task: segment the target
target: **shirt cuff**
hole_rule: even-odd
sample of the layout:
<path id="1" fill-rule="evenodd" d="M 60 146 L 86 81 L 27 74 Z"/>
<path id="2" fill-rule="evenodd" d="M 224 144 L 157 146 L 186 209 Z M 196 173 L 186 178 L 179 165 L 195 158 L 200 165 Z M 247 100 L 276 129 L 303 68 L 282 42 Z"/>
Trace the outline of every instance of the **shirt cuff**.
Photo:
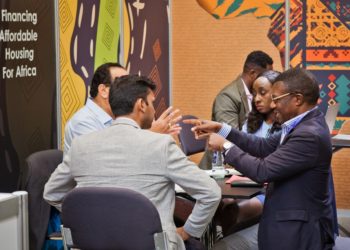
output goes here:
<path id="1" fill-rule="evenodd" d="M 227 138 L 227 137 L 230 132 L 232 128 L 231 126 L 226 123 L 222 123 L 222 127 L 221 128 L 217 134 L 218 134 L 223 137 L 226 138 Z"/>

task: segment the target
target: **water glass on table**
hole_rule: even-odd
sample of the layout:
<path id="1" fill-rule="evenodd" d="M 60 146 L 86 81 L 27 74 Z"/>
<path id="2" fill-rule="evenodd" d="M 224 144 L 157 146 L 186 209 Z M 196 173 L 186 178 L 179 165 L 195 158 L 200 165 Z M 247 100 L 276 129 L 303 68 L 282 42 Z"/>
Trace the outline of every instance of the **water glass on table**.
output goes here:
<path id="1" fill-rule="evenodd" d="M 223 160 L 223 156 L 221 152 L 219 151 L 214 151 L 213 153 L 212 168 L 212 172 L 211 176 L 215 179 L 222 179 L 225 177 L 226 171 L 224 167 Z"/>

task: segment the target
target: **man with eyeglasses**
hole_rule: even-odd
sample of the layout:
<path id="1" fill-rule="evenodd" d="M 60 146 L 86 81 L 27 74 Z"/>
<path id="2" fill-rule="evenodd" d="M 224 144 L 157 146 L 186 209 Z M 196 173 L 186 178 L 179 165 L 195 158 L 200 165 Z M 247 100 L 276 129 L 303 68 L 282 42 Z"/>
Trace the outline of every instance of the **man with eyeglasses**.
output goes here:
<path id="1" fill-rule="evenodd" d="M 258 239 L 259 249 L 276 250 L 282 249 L 286 250 L 319 249 L 331 249 L 334 244 L 334 225 L 332 219 L 331 196 L 329 189 L 330 168 L 332 153 L 332 147 L 328 128 L 323 115 L 316 106 L 319 96 L 319 86 L 313 75 L 306 70 L 298 68 L 289 70 L 283 73 L 277 78 L 272 90 L 272 106 L 275 110 L 276 118 L 282 125 L 282 133 L 265 139 L 242 133 L 226 124 L 202 120 L 200 126 L 198 121 L 186 121 L 198 124 L 193 129 L 199 138 L 208 137 L 208 144 L 211 149 L 224 151 L 225 162 L 233 166 L 243 174 L 256 181 L 262 183 L 268 182 L 265 204 L 259 228 Z"/>

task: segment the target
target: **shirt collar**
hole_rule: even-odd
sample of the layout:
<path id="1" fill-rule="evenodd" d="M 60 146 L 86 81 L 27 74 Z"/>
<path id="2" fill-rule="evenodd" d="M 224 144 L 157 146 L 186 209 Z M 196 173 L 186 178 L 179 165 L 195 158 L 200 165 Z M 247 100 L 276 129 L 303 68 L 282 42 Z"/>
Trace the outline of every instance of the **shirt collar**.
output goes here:
<path id="1" fill-rule="evenodd" d="M 318 108 L 317 107 L 316 105 L 315 107 L 293 118 L 287 121 L 282 124 L 282 130 L 287 134 L 298 125 L 305 116 L 312 111 Z"/>
<path id="2" fill-rule="evenodd" d="M 92 111 L 90 112 L 92 112 L 96 115 L 98 120 L 102 123 L 106 125 L 110 125 L 111 124 L 113 119 L 112 118 L 109 114 L 105 112 L 102 108 L 93 101 L 91 97 L 89 97 L 86 102 L 86 107 Z"/>
<path id="3" fill-rule="evenodd" d="M 248 106 L 250 111 L 252 110 L 252 106 L 251 106 L 252 104 L 251 103 L 253 99 L 252 99 L 253 97 L 246 84 L 244 80 L 243 79 L 242 77 L 241 80 L 242 80 L 245 92 L 245 93 L 247 97 Z"/>
<path id="4" fill-rule="evenodd" d="M 119 117 L 115 119 L 112 123 L 112 125 L 124 124 L 125 125 L 130 125 L 136 128 L 140 129 L 139 123 L 138 125 L 137 122 L 130 118 L 124 117 Z"/>
<path id="5" fill-rule="evenodd" d="M 251 94 L 244 80 L 243 79 L 242 77 L 241 79 L 243 83 L 244 89 L 247 96 L 251 96 Z"/>

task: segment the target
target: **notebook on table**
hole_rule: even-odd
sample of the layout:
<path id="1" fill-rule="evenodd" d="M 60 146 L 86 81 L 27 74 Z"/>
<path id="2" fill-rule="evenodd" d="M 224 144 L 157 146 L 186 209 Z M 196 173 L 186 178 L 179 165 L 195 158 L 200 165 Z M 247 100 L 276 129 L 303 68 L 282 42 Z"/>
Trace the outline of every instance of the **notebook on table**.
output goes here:
<path id="1" fill-rule="evenodd" d="M 263 187 L 264 185 L 265 184 L 258 183 L 251 180 L 238 180 L 240 181 L 235 181 L 231 182 L 231 187 Z"/>

